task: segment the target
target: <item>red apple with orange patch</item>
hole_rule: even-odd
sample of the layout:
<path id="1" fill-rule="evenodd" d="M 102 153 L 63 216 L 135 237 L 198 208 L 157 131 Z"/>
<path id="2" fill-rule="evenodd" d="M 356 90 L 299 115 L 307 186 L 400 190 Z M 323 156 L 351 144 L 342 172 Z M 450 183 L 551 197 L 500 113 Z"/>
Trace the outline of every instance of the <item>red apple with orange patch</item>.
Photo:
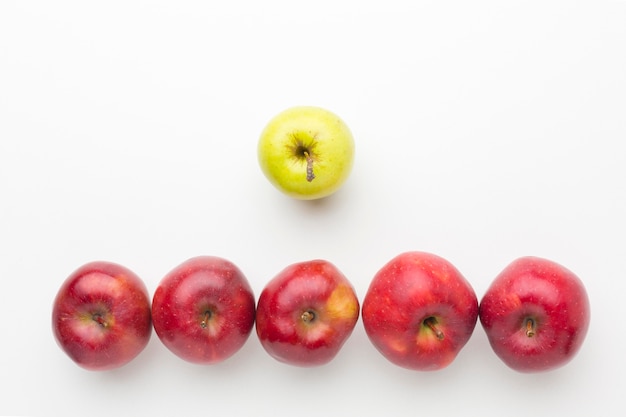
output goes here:
<path id="1" fill-rule="evenodd" d="M 306 367 L 323 365 L 331 361 L 338 353 L 354 329 L 359 315 L 359 303 L 351 283 L 333 264 L 323 260 L 312 260 L 291 265 L 280 272 L 266 285 L 261 294 L 257 305 L 256 328 L 258 337 L 264 349 L 278 361 L 292 365 Z"/>

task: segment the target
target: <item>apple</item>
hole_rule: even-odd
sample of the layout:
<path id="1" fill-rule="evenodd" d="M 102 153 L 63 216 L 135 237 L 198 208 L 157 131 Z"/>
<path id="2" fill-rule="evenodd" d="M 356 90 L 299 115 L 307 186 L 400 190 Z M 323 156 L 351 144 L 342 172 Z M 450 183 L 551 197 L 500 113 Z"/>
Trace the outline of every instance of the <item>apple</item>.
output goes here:
<path id="1" fill-rule="evenodd" d="M 359 315 L 359 303 L 351 283 L 333 264 L 324 260 L 311 260 L 290 265 L 277 274 L 264 288 L 259 298 L 257 306 L 256 331 L 263 348 L 274 358 L 281 362 L 296 366 L 306 367 L 323 365 L 331 361 L 338 353 L 354 329 Z"/>
<path id="2" fill-rule="evenodd" d="M 61 348 L 70 358 L 80 366 L 89 370 L 110 370 L 124 365 L 136 357 L 146 346 L 151 335 L 152 328 L 149 296 L 145 285 L 137 275 L 123 266 L 113 263 L 101 261 L 96 261 L 85 264 L 72 273 L 63 283 L 54 299 L 52 315 L 52 325 L 54 337 Z"/>
<path id="3" fill-rule="evenodd" d="M 228 260 L 213 256 L 198 256 L 187 260 L 176 267 L 164 276 L 158 285 L 153 297 L 152 306 L 153 325 L 160 340 L 169 350 L 182 359 L 195 364 L 212 364 L 220 362 L 232 356 L 244 345 L 252 330 L 255 318 L 255 299 L 251 288 L 247 279 L 238 267 Z"/>
<path id="4" fill-rule="evenodd" d="M 478 312 L 478 302 L 474 291 L 470 284 L 452 264 L 440 257 L 429 253 L 415 251 L 403 253 L 392 259 L 376 273 L 367 291 L 362 308 L 362 319 L 367 336 L 380 353 L 393 364 L 412 370 L 428 371 L 442 369 L 450 364 L 470 338 L 477 322 Z"/>
<path id="5" fill-rule="evenodd" d="M 338 190 L 348 177 L 353 164 L 355 146 L 352 134 L 347 126 L 337 115 L 323 108 L 312 106 L 297 106 L 285 110 L 272 119 L 263 130 L 258 143 L 258 158 L 262 171 L 272 184 L 286 194 L 297 199 L 310 200 L 326 197 Z"/>
<path id="6" fill-rule="evenodd" d="M 552 261 L 536 257 L 522 257 L 509 264 L 494 280 L 480 302 L 479 317 L 490 344 L 497 356 L 512 369 L 522 372 L 536 372 L 552 370 L 564 365 L 574 357 L 581 347 L 587 332 L 590 320 L 590 309 L 588 297 L 582 281 L 571 271 Z"/>

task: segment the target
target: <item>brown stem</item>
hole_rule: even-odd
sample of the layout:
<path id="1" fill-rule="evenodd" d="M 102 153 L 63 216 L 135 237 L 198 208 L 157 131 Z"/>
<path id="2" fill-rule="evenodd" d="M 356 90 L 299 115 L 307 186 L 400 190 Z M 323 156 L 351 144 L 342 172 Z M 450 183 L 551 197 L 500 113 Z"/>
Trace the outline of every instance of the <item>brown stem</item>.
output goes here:
<path id="1" fill-rule="evenodd" d="M 309 153 L 308 151 L 304 151 L 304 155 L 306 159 L 307 165 L 307 170 L 306 168 L 307 176 L 306 178 L 308 182 L 314 181 L 312 180 L 316 177 L 315 176 L 313 172 L 313 159 Z"/>
<path id="2" fill-rule="evenodd" d="M 301 318 L 305 323 L 309 323 L 315 320 L 316 316 L 315 312 L 311 311 L 312 310 L 307 310 L 302 313 Z"/>
<path id="3" fill-rule="evenodd" d="M 437 323 L 437 321 L 435 317 L 429 317 L 425 319 L 423 323 L 432 331 L 434 332 L 436 336 L 439 340 L 443 340 L 445 336 L 444 335 L 444 334 L 440 329 L 436 327 Z"/>
<path id="4" fill-rule="evenodd" d="M 536 333 L 535 322 L 533 319 L 529 318 L 526 321 L 526 333 L 527 337 L 531 337 L 535 336 Z"/>
<path id="5" fill-rule="evenodd" d="M 208 325 L 208 323 L 212 315 L 212 313 L 210 310 L 206 310 L 208 311 L 205 311 L 203 319 L 200 324 L 200 325 L 204 330 Z"/>

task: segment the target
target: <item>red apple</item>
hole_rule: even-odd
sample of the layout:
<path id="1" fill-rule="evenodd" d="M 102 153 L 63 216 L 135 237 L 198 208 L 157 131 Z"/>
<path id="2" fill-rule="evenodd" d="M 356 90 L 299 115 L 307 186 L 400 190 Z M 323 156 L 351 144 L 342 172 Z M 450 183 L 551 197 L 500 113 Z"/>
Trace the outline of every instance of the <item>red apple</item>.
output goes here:
<path id="1" fill-rule="evenodd" d="M 482 299 L 480 305 L 480 320 L 495 353 L 504 363 L 513 369 L 522 372 L 546 371 L 562 366 L 571 360 L 579 350 L 587 333 L 590 319 L 590 310 L 588 296 L 581 280 L 572 272 L 560 265 L 548 260 L 535 257 L 523 257 L 514 261 L 497 276 Z"/>
<path id="2" fill-rule="evenodd" d="M 220 362 L 232 356 L 243 346 L 251 333 L 255 318 L 255 299 L 248 281 L 242 272 L 231 262 L 218 257 L 200 256 L 185 261 L 167 274 L 158 285 L 153 298 L 152 309 L 153 325 L 160 340 L 168 349 L 181 358 L 189 362 L 199 364 L 211 364 Z"/>
<path id="3" fill-rule="evenodd" d="M 262 346 L 272 357 L 287 364 L 299 366 L 316 366 L 328 363 L 335 357 L 354 329 L 359 315 L 359 303 L 351 283 L 347 279 L 333 264 L 323 260 L 312 260 L 291 265 L 284 269 L 267 284 L 260 296 L 257 307 L 256 331 Z"/>
<path id="4" fill-rule="evenodd" d="M 447 261 L 435 255 L 422 252 L 406 252 L 394 258 L 381 268 L 374 277 L 363 301 L 362 318 L 367 335 L 373 344 L 390 362 L 405 368 L 424 371 L 441 369 L 449 365 L 469 339 L 476 325 L 478 314 L 478 302 L 474 290 L 457 269 Z"/>
<path id="5" fill-rule="evenodd" d="M 125 267 L 110 262 L 91 262 L 80 267 L 67 278 L 59 290 L 53 303 L 52 324 L 54 335 L 59 345 L 66 354 L 81 367 L 90 370 L 107 370 L 119 367 L 127 363 L 137 356 L 147 346 L 152 330 L 150 312 L 150 301 L 146 287 L 139 277 Z"/>

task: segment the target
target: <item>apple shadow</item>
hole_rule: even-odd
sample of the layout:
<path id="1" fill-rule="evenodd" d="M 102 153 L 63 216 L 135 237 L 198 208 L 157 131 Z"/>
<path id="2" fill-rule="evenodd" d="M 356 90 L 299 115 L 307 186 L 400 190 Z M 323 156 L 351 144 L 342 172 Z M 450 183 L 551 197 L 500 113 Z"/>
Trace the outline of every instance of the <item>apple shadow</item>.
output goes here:
<path id="1" fill-rule="evenodd" d="M 342 195 L 345 194 L 345 190 L 341 189 L 328 196 L 321 198 L 309 200 L 298 199 L 290 197 L 288 197 L 295 205 L 306 208 L 312 210 L 323 210 L 329 207 L 333 207 L 339 204 L 339 201 L 343 200 Z"/>
<path id="2" fill-rule="evenodd" d="M 351 184 L 346 184 L 331 195 L 322 198 L 310 200 L 303 200 L 285 196 L 288 200 L 288 204 L 297 210 L 303 211 L 305 215 L 316 216 L 326 215 L 329 213 L 334 213 L 341 212 L 343 208 L 349 207 L 351 206 L 350 202 L 355 201 L 354 188 L 349 186 Z"/>

